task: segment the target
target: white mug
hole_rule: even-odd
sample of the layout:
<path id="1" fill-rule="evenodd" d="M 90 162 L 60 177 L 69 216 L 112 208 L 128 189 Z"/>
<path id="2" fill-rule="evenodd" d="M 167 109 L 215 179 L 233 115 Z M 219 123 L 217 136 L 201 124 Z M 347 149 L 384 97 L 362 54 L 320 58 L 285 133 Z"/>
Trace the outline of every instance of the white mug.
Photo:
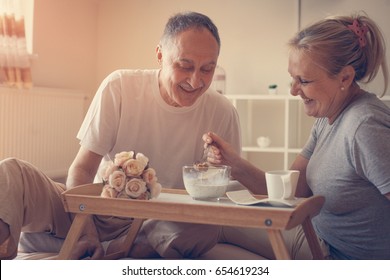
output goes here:
<path id="1" fill-rule="evenodd" d="M 276 171 L 269 171 L 265 173 L 268 195 L 268 199 L 279 199 L 290 200 L 294 199 L 298 181 L 300 172 L 297 170 L 278 170 Z"/>

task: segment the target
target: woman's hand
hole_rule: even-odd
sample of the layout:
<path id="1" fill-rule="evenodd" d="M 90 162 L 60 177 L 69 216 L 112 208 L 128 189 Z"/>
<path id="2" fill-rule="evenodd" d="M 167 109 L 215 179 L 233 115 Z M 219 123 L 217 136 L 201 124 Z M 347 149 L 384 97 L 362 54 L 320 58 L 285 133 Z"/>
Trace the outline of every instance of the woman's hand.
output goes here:
<path id="1" fill-rule="evenodd" d="M 220 137 L 216 134 L 212 132 L 207 132 L 209 133 L 204 134 L 202 138 L 205 143 L 204 145 L 205 149 L 208 148 L 207 161 L 213 164 L 219 164 L 228 165 L 234 168 L 234 165 L 240 160 L 240 156 L 229 143 L 225 141 Z"/>
<path id="2" fill-rule="evenodd" d="M 242 158 L 234 149 L 230 144 L 214 133 L 210 132 L 205 134 L 204 134 L 202 138 L 205 143 L 205 148 L 209 147 L 208 152 L 208 156 L 207 160 L 212 164 L 221 164 L 231 166 L 231 174 L 234 179 L 237 180 L 246 187 L 252 192 L 258 194 L 266 194 L 266 186 L 264 172 L 252 164 L 248 161 Z"/>

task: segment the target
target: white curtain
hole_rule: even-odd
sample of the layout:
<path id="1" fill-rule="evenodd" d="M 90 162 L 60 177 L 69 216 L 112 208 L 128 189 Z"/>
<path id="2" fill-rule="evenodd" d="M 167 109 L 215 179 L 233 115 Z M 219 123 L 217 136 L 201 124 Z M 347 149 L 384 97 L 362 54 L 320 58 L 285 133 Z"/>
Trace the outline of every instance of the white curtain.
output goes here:
<path id="1" fill-rule="evenodd" d="M 26 42 L 24 17 L 23 0 L 0 0 L 0 83 L 4 86 L 20 88 L 32 88 L 32 80 L 29 55 L 28 55 Z"/>

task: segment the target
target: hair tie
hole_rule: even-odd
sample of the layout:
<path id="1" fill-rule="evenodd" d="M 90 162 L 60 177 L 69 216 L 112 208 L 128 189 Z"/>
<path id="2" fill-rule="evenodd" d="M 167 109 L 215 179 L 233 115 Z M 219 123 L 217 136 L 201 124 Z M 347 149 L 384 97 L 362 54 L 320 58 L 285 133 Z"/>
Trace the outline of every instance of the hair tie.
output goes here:
<path id="1" fill-rule="evenodd" d="M 360 24 L 357 19 L 354 19 L 353 23 L 352 25 L 348 25 L 347 28 L 353 31 L 358 37 L 360 47 L 364 47 L 365 46 L 367 42 L 366 40 L 366 36 L 365 36 L 368 31 L 368 30 L 367 26 Z"/>

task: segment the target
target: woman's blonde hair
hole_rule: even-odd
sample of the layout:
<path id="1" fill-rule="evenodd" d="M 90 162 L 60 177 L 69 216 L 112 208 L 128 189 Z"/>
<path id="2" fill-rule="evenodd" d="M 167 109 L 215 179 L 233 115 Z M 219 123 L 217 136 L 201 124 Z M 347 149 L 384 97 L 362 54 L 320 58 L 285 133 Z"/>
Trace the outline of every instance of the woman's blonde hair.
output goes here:
<path id="1" fill-rule="evenodd" d="M 385 41 L 381 31 L 375 22 L 369 18 L 366 14 L 357 14 L 352 16 L 336 16 L 328 17 L 298 32 L 296 36 L 291 39 L 288 44 L 291 48 L 306 51 L 313 59 L 313 55 L 320 65 L 329 72 L 330 75 L 337 75 L 345 66 L 349 65 L 353 67 L 355 71 L 355 81 L 362 83 L 370 83 L 375 77 L 381 67 L 384 78 L 384 89 L 381 96 L 385 95 L 388 85 L 388 68 L 386 60 L 386 56 Z M 351 28 L 355 22 L 366 29 L 366 33 L 358 34 Z M 364 45 L 360 40 L 359 36 L 364 36 Z"/>

